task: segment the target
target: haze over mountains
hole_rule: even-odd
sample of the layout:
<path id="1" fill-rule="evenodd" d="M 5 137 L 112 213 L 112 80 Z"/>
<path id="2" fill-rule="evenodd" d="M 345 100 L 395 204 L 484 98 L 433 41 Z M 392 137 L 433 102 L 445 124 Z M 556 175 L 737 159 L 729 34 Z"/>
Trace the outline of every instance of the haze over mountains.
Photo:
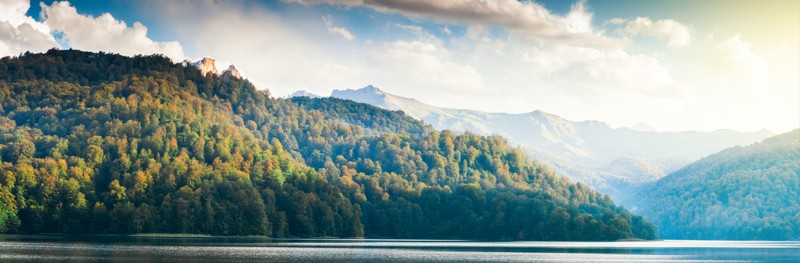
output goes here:
<path id="1" fill-rule="evenodd" d="M 634 199 L 639 212 L 646 216 L 657 225 L 662 238 L 677 239 L 741 239 L 790 240 L 800 238 L 800 128 L 787 133 L 768 138 L 759 143 L 744 147 L 736 146 L 706 157 L 675 172 L 642 189 Z"/>
<path id="2" fill-rule="evenodd" d="M 657 132 L 645 124 L 638 124 L 633 128 L 613 128 L 601 121 L 571 121 L 556 115 L 536 110 L 528 113 L 515 114 L 503 113 L 490 113 L 471 110 L 442 108 L 426 104 L 416 100 L 387 93 L 374 86 L 368 86 L 360 89 L 334 90 L 330 96 L 374 105 L 385 109 L 402 111 L 410 116 L 430 124 L 437 130 L 467 131 L 482 135 L 500 135 L 517 144 L 530 155 L 567 176 L 608 193 L 617 198 L 624 198 L 627 193 L 622 190 L 642 183 L 651 182 L 702 157 L 734 145 L 747 145 L 771 136 L 771 132 L 764 130 L 753 132 L 740 132 L 729 130 L 719 130 L 711 132 L 688 131 L 684 132 Z M 309 96 L 308 92 L 300 92 L 292 95 Z"/>
<path id="3" fill-rule="evenodd" d="M 800 207 L 797 202 L 800 189 L 798 163 L 798 130 L 774 137 L 767 130 L 745 133 L 728 130 L 719 130 L 711 132 L 657 132 L 645 124 L 638 124 L 631 128 L 612 128 L 604 123 L 595 121 L 573 122 L 552 114 L 537 111 L 521 114 L 488 113 L 468 110 L 438 108 L 415 100 L 386 93 L 377 88 L 370 86 L 357 90 L 335 90 L 331 96 L 369 103 L 388 109 L 399 110 L 433 125 L 437 129 L 450 129 L 485 134 L 499 134 L 520 145 L 536 160 L 575 180 L 583 182 L 612 196 L 616 202 L 641 213 L 656 224 L 664 238 L 693 239 L 769 239 L 774 240 L 797 239 L 800 222 Z M 751 145 L 763 139 L 762 143 Z"/>

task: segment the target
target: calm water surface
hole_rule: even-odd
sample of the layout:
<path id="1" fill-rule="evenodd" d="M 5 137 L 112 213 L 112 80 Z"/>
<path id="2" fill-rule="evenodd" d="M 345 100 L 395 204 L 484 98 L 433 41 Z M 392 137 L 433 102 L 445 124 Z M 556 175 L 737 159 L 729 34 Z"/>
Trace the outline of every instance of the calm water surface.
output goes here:
<path id="1" fill-rule="evenodd" d="M 665 241 L 643 242 L 489 242 L 410 240 L 370 240 L 284 239 L 196 237 L 81 237 L 0 235 L 0 262 L 261 262 L 324 262 L 328 263 L 349 262 L 800 262 L 800 242 L 742 241 Z"/>

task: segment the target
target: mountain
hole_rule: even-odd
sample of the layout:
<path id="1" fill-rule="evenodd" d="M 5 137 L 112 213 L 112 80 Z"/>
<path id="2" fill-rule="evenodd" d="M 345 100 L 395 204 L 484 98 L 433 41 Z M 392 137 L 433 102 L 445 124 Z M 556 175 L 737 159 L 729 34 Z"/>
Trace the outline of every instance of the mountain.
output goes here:
<path id="1" fill-rule="evenodd" d="M 195 62 L 189 64 L 199 69 L 203 75 L 209 74 L 210 73 L 214 75 L 218 75 L 218 71 L 215 64 L 215 59 L 208 57 L 204 57 L 204 58 L 196 62 Z"/>
<path id="2" fill-rule="evenodd" d="M 636 185 L 657 180 L 665 175 L 667 170 L 673 170 L 674 168 L 665 167 L 664 165 L 637 158 L 622 157 L 614 160 L 610 163 L 604 166 L 599 168 L 600 171 L 617 176 L 623 179 L 628 179 L 631 183 Z M 648 175 L 652 177 L 644 177 Z"/>
<path id="3" fill-rule="evenodd" d="M 372 86 L 356 90 L 333 90 L 331 97 L 354 100 L 392 110 L 400 110 L 413 117 L 422 120 L 440 130 L 446 129 L 472 132 L 485 135 L 495 134 L 507 137 L 510 141 L 534 147 L 556 155 L 564 157 L 580 165 L 591 167 L 604 166 L 618 158 L 665 159 L 683 160 L 688 162 L 733 145 L 748 144 L 770 136 L 768 131 L 744 133 L 727 130 L 720 130 L 712 132 L 663 132 L 641 131 L 625 128 L 615 129 L 604 123 L 597 121 L 572 122 L 553 114 L 540 111 L 519 114 L 491 113 L 469 110 L 441 108 L 425 104 L 413 99 L 392 95 Z"/>
<path id="4" fill-rule="evenodd" d="M 746 145 L 770 136 L 771 132 L 763 131 L 745 133 L 726 130 L 710 132 L 660 132 L 636 130 L 628 128 L 612 128 L 607 124 L 597 121 L 574 122 L 546 112 L 536 111 L 521 114 L 491 113 L 470 110 L 442 108 L 433 106 L 411 99 L 389 94 L 373 86 L 368 86 L 362 89 L 334 90 L 330 96 L 370 104 L 390 110 L 399 110 L 415 118 L 431 124 L 435 129 L 444 130 L 467 131 L 483 135 L 499 135 L 507 138 L 511 143 L 520 145 L 528 154 L 572 178 L 609 193 L 622 193 L 621 189 L 632 189 L 630 183 L 651 182 L 672 171 L 704 156 L 734 145 Z M 643 125 L 637 125 L 641 130 Z"/>
<path id="5" fill-rule="evenodd" d="M 321 96 L 307 91 L 301 90 L 300 91 L 296 91 L 292 93 L 288 96 L 289 98 L 300 97 L 319 98 L 323 97 Z"/>
<path id="6" fill-rule="evenodd" d="M 133 233 L 188 233 L 222 235 L 259 235 L 275 237 L 346 237 L 429 238 L 500 240 L 609 240 L 657 237 L 655 228 L 647 221 L 614 204 L 610 197 L 560 176 L 547 167 L 532 161 L 500 137 L 439 131 L 400 112 L 342 99 L 301 97 L 285 99 L 271 97 L 267 90 L 258 90 L 247 80 L 207 74 L 196 68 L 173 63 L 159 55 L 128 57 L 112 54 L 53 49 L 44 53 L 0 58 L 0 233 L 128 234 Z"/>
<path id="7" fill-rule="evenodd" d="M 795 240 L 800 239 L 800 129 L 766 139 L 759 143 L 744 147 L 736 146 L 706 157 L 662 178 L 652 185 L 643 189 L 637 196 L 639 211 L 655 222 L 664 238 L 687 239 L 738 239 Z"/>
<path id="8" fill-rule="evenodd" d="M 201 74 L 206 75 L 206 74 L 219 75 L 225 82 L 232 77 L 242 79 L 243 77 L 237 68 L 232 64 L 226 69 L 219 74 L 215 64 L 215 58 L 205 57 L 197 62 L 193 62 L 187 59 L 180 64 L 185 67 L 192 66 L 200 70 Z"/>
<path id="9" fill-rule="evenodd" d="M 243 78 L 239 71 L 238 70 L 234 65 L 230 65 L 227 69 L 222 72 L 222 77 L 227 80 L 227 78 L 233 77 L 241 79 Z"/>

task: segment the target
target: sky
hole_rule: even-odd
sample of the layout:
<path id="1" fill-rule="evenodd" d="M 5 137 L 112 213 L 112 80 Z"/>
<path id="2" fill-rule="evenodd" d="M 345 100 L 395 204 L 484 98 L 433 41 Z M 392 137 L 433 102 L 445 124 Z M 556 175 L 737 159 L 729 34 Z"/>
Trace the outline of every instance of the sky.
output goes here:
<path id="1" fill-rule="evenodd" d="M 334 89 L 352 89 L 373 85 L 393 94 L 412 98 L 436 106 L 495 112 L 522 113 L 540 109 L 574 121 L 599 120 L 618 128 L 643 122 L 661 131 L 732 129 L 742 131 L 768 130 L 778 133 L 800 128 L 800 1 L 686 0 L 656 1 L 622 0 L 585 1 L 443 0 L 299 0 L 265 1 L 176 0 L 46 1 L 0 0 L 0 56 L 16 56 L 25 52 L 42 52 L 54 47 L 118 53 L 126 55 L 160 53 L 177 62 L 187 59 L 195 61 L 205 56 L 214 57 L 220 70 L 233 63 L 257 87 L 269 90 L 273 96 L 283 97 L 299 89 L 326 96 Z"/>

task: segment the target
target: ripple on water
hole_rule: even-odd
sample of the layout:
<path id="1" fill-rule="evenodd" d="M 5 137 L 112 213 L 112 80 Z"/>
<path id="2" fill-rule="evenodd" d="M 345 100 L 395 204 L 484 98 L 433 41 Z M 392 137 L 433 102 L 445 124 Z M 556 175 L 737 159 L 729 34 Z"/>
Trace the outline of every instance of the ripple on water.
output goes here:
<path id="1" fill-rule="evenodd" d="M 74 239 L 53 237 L 49 238 L 18 236 L 0 236 L 0 261 L 27 262 L 101 261 L 146 262 L 156 261 L 167 262 L 201 261 L 216 262 L 316 262 L 323 261 L 327 263 L 352 262 L 800 262 L 800 242 L 738 241 L 680 241 L 674 240 L 650 242 L 478 242 L 456 241 L 388 240 L 284 240 L 244 238 L 161 238 L 111 239 L 92 237 Z"/>

